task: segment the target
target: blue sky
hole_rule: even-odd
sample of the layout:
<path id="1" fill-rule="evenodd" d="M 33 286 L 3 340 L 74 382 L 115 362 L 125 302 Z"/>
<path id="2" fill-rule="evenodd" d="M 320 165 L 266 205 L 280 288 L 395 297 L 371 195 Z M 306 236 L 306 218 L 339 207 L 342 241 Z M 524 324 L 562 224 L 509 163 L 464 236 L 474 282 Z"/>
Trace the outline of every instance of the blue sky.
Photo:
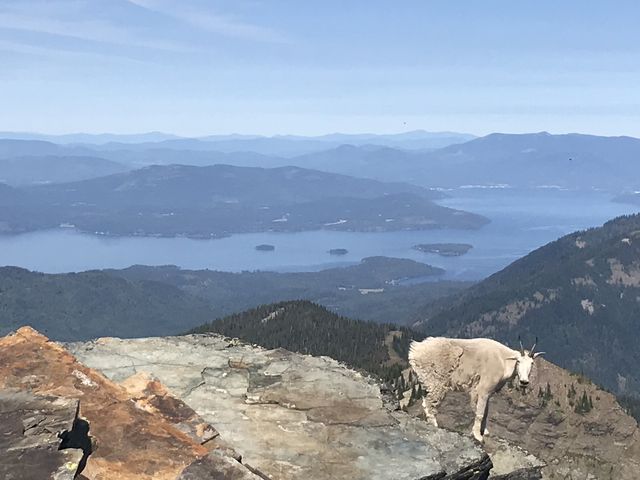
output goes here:
<path id="1" fill-rule="evenodd" d="M 252 0 L 207 1 L 197 0 L 0 0 L 0 130 L 66 133 L 79 131 L 129 133 L 157 130 L 185 135 L 238 133 L 281 134 L 323 134 L 337 131 L 390 133 L 416 129 L 465 131 L 472 133 L 541 131 L 640 136 L 640 1 L 543 0 L 525 1 L 470 0 L 466 1 Z"/>

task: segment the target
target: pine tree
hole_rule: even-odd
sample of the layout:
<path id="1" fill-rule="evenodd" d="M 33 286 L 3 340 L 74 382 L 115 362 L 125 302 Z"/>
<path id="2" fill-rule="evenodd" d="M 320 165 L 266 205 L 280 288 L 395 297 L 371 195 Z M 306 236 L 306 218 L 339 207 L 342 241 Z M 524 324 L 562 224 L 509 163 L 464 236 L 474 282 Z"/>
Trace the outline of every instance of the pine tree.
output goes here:
<path id="1" fill-rule="evenodd" d="M 588 397 L 585 390 L 582 395 L 574 407 L 574 411 L 579 414 L 583 415 L 589 412 L 593 407 L 592 401 L 589 396 Z"/>

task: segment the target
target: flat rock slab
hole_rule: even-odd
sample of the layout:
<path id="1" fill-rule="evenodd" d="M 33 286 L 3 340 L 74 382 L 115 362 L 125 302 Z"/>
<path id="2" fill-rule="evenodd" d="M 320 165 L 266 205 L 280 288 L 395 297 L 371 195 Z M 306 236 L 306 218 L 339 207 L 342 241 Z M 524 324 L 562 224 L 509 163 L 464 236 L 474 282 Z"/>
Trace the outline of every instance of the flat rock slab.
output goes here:
<path id="1" fill-rule="evenodd" d="M 192 336 L 124 340 L 111 338 L 66 345 L 79 360 L 118 382 L 141 372 L 148 372 L 217 429 L 225 440 L 243 457 L 243 461 L 273 479 L 355 480 L 486 479 L 491 464 L 485 452 L 469 437 L 431 427 L 401 412 L 393 412 L 384 407 L 377 383 L 329 358 L 300 355 L 283 350 L 268 350 L 235 342 L 216 335 L 190 335 Z"/>
<path id="2" fill-rule="evenodd" d="M 77 402 L 68 399 L 36 396 L 19 390 L 0 390 L 0 477 L 4 480 L 22 480 L 29 479 L 48 480 L 73 480 L 83 455 L 82 450 L 76 449 L 59 450 L 60 440 L 57 436 L 58 432 L 65 429 L 70 430 L 73 424 Z"/>

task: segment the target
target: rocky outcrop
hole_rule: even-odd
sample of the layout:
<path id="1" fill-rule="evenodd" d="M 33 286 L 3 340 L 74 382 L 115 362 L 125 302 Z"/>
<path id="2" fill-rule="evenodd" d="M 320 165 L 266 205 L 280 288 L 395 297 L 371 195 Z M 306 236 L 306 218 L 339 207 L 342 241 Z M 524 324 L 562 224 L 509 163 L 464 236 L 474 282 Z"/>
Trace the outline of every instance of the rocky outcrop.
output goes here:
<path id="1" fill-rule="evenodd" d="M 213 335 L 125 340 L 108 338 L 67 346 L 84 362 L 81 363 L 66 349 L 27 327 L 0 340 L 0 478 L 11 480 L 37 479 L 132 480 L 260 480 L 329 479 L 486 480 L 493 465 L 490 457 L 471 437 L 433 427 L 393 407 L 375 381 L 326 357 L 312 357 L 281 350 L 266 350 Z M 504 480 L 538 480 L 540 461 L 503 441 L 492 453 L 496 466 L 492 477 Z"/>
<path id="2" fill-rule="evenodd" d="M 316 480 L 351 479 L 355 480 L 420 479 L 478 480 L 487 478 L 492 463 L 482 448 L 469 437 L 435 428 L 402 412 L 389 410 L 384 406 L 379 387 L 374 381 L 326 357 L 311 357 L 280 350 L 269 350 L 237 343 L 212 334 L 192 336 L 125 340 L 108 338 L 67 346 L 83 363 L 102 372 L 113 381 L 119 382 L 145 371 L 154 376 L 174 395 L 192 408 L 207 422 L 213 425 L 243 458 L 243 462 L 256 468 L 267 478 L 283 480 L 312 479 Z"/>
<path id="3" fill-rule="evenodd" d="M 61 448 L 61 441 L 57 432 L 73 430 L 77 401 L 50 396 L 36 396 L 20 390 L 0 390 L 0 478 L 7 480 L 37 479 L 46 480 L 72 480 L 80 469 L 84 454 L 82 448 Z"/>
<path id="4" fill-rule="evenodd" d="M 237 456 L 220 441 L 218 433 L 182 401 L 172 396 L 154 379 L 139 376 L 128 381 L 123 387 L 77 361 L 68 351 L 29 328 L 22 328 L 14 334 L 0 339 L 0 429 L 4 434 L 0 439 L 0 477 L 7 479 L 66 479 L 81 472 L 82 478 L 90 480 L 149 480 L 200 479 L 255 480 L 260 478 L 236 460 Z M 56 451 L 65 447 L 76 447 L 68 453 Z M 90 453 L 85 469 L 83 462 Z M 77 411 L 78 400 L 80 404 L 80 417 Z"/>
<path id="5" fill-rule="evenodd" d="M 488 424 L 490 433 L 485 446 L 496 466 L 515 458 L 513 449 L 506 455 L 500 454 L 502 439 L 533 454 L 547 464 L 541 469 L 545 479 L 554 480 L 576 479 L 619 480 L 636 480 L 640 471 L 640 431 L 635 420 L 624 412 L 613 395 L 602 390 L 585 378 L 569 372 L 541 359 L 537 362 L 531 376 L 531 386 L 527 392 L 507 386 L 491 399 Z M 437 418 L 440 425 L 450 430 L 464 432 L 470 431 L 473 416 L 467 395 L 461 392 L 450 392 L 440 406 Z M 415 403 L 409 410 L 417 416 L 421 413 L 421 406 Z M 513 471 L 513 466 L 507 465 L 506 471 Z"/>

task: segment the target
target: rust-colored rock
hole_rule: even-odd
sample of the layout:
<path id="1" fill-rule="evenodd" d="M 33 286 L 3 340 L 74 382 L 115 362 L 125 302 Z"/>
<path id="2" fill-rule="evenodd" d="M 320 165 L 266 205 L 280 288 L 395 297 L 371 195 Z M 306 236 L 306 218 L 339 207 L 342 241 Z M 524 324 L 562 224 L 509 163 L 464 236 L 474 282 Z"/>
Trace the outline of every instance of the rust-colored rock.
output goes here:
<path id="1" fill-rule="evenodd" d="M 124 387 L 140 409 L 162 417 L 181 431 L 200 444 L 205 446 L 209 451 L 241 461 L 241 456 L 221 438 L 219 432 L 183 401 L 170 393 L 164 385 L 156 378 L 146 372 L 139 372 L 119 383 Z M 208 462 L 200 462 L 199 465 L 206 465 Z"/>
<path id="2" fill-rule="evenodd" d="M 130 377 L 121 383 L 136 405 L 140 409 L 162 417 L 181 431 L 200 444 L 206 443 L 220 435 L 210 424 L 206 422 L 191 408 L 181 400 L 170 394 L 164 385 L 144 371 Z"/>
<path id="3" fill-rule="evenodd" d="M 91 434 L 95 440 L 95 448 L 82 475 L 91 480 L 136 479 L 175 480 L 191 465 L 209 464 L 208 474 L 198 478 L 214 478 L 216 461 L 203 461 L 209 455 L 210 447 L 200 444 L 216 436 L 217 432 L 200 420 L 190 408 L 168 394 L 162 385 L 153 380 L 131 379 L 126 388 L 109 380 L 101 374 L 81 364 L 66 350 L 29 327 L 23 327 L 14 334 L 0 339 L 0 389 L 18 389 L 40 396 L 51 396 L 81 400 L 81 415 L 90 422 Z M 217 464 L 222 465 L 229 471 L 236 470 L 235 475 L 221 478 L 257 478 L 232 458 L 212 455 L 220 459 Z"/>

